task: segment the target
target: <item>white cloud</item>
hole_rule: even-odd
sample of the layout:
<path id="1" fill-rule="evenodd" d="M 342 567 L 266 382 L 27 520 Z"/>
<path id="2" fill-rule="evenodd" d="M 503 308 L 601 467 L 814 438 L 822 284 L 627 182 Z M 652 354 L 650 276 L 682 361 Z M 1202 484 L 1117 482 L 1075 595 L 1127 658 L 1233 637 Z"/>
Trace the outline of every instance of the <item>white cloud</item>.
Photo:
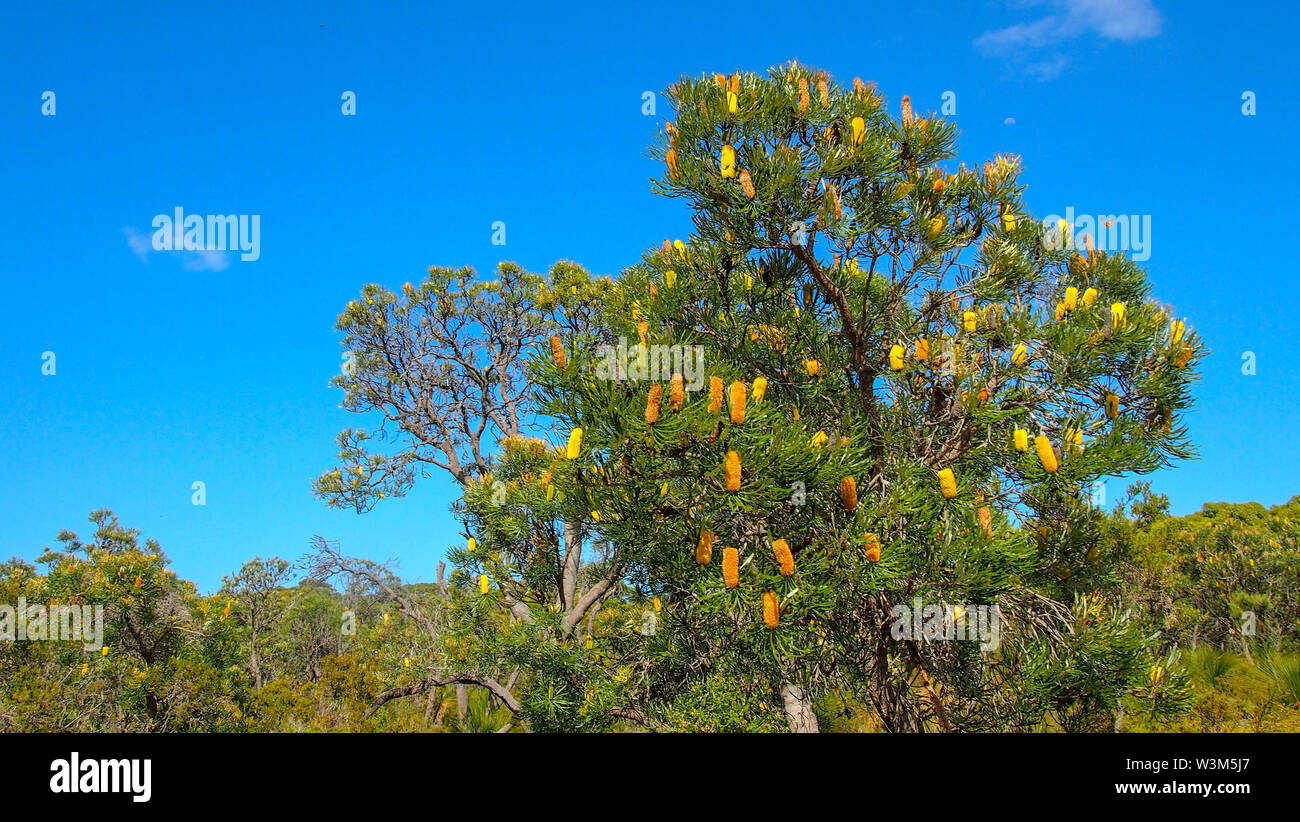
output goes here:
<path id="1" fill-rule="evenodd" d="M 231 262 L 229 253 L 217 250 L 198 249 L 198 250 L 181 250 L 181 268 L 187 271 L 208 271 L 219 272 L 228 268 Z M 128 246 L 141 262 L 148 263 L 151 254 L 155 253 L 152 242 L 152 234 L 143 233 L 132 227 L 126 227 L 121 229 L 126 237 Z"/>
<path id="2" fill-rule="evenodd" d="M 1046 15 L 1035 20 L 985 32 L 973 41 L 975 46 L 982 53 L 995 56 L 1026 59 L 1028 72 L 1043 81 L 1058 77 L 1068 64 L 1068 58 L 1061 54 L 1043 54 L 1042 50 L 1081 38 L 1095 37 L 1103 41 L 1130 43 L 1152 38 L 1160 33 L 1163 20 L 1150 0 L 1031 0 L 1023 5 L 1050 9 Z"/>

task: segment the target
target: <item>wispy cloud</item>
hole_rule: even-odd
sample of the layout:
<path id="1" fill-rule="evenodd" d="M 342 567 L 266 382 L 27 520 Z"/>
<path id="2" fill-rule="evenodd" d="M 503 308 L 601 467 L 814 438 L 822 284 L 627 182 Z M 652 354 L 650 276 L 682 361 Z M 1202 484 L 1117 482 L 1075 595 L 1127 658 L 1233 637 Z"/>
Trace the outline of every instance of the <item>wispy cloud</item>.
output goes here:
<path id="1" fill-rule="evenodd" d="M 217 250 L 198 249 L 180 251 L 182 269 L 188 271 L 208 271 L 219 272 L 228 268 L 231 262 L 230 253 Z M 152 254 L 157 253 L 152 244 L 152 235 L 128 226 L 122 229 L 130 250 L 142 263 L 147 263 Z"/>
<path id="2" fill-rule="evenodd" d="M 992 56 L 1023 60 L 1029 73 L 1041 80 L 1050 80 L 1060 75 L 1070 61 L 1066 55 L 1051 50 L 1067 42 L 1083 38 L 1097 38 L 1103 41 L 1131 43 L 1155 37 L 1160 33 L 1163 20 L 1150 0 L 1029 0 L 1020 5 L 1042 9 L 1047 13 L 1035 20 L 985 32 L 974 40 L 975 47 L 982 53 Z"/>

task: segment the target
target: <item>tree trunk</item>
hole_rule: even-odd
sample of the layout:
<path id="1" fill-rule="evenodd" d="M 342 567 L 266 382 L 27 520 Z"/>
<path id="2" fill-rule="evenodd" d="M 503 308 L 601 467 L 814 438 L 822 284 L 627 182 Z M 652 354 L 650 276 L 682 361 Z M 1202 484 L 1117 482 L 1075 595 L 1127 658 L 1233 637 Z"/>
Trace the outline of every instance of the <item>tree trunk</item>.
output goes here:
<path id="1" fill-rule="evenodd" d="M 468 711 L 468 686 L 461 684 L 456 684 L 456 696 L 458 717 L 463 720 L 466 716 Z"/>
<path id="2" fill-rule="evenodd" d="M 812 700 L 803 686 L 788 682 L 781 685 L 781 694 L 791 733 L 819 733 L 818 722 L 812 708 Z"/>

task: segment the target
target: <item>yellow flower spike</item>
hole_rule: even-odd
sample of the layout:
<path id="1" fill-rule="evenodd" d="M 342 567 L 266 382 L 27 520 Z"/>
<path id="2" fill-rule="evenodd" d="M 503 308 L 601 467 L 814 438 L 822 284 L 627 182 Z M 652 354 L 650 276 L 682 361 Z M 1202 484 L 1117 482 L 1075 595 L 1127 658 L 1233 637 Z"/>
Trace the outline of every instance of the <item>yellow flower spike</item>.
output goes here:
<path id="1" fill-rule="evenodd" d="M 924 338 L 917 340 L 915 347 L 916 358 L 921 361 L 925 361 L 929 358 L 930 348 L 930 344 L 928 340 Z"/>
<path id="2" fill-rule="evenodd" d="M 730 145 L 725 145 L 722 150 L 720 163 L 721 167 L 721 176 L 724 178 L 734 178 L 736 174 L 736 157 L 734 148 Z"/>
<path id="3" fill-rule="evenodd" d="M 469 537 L 467 543 L 467 549 L 469 553 L 473 553 L 476 549 L 477 543 L 476 539 L 473 537 Z"/>
<path id="4" fill-rule="evenodd" d="M 666 271 L 664 280 L 665 282 L 665 288 L 670 289 L 674 288 L 676 283 L 676 272 L 672 268 Z"/>
<path id="5" fill-rule="evenodd" d="M 591 510 L 590 515 L 592 520 L 597 523 L 601 522 L 601 512 L 598 510 Z"/>
<path id="6" fill-rule="evenodd" d="M 547 485 L 546 496 L 547 501 L 551 501 L 554 499 L 555 491 L 555 487 L 552 485 Z"/>
<path id="7" fill-rule="evenodd" d="M 741 482 L 741 463 L 739 455 L 735 450 L 729 450 L 726 456 L 724 465 L 725 483 L 726 490 L 733 492 L 739 491 Z"/>
<path id="8" fill-rule="evenodd" d="M 794 570 L 794 559 L 788 543 L 785 539 L 778 539 L 772 542 L 773 553 L 779 565 L 779 572 L 784 576 L 791 576 Z"/>
<path id="9" fill-rule="evenodd" d="M 743 274 L 744 279 L 745 287 L 747 291 L 752 290 L 753 283 L 753 279 L 751 274 L 745 271 Z"/>
<path id="10" fill-rule="evenodd" d="M 1081 429 L 1077 428 L 1068 428 L 1065 434 L 1065 450 L 1071 456 L 1079 456 L 1084 450 L 1082 442 L 1083 433 Z"/>
<path id="11" fill-rule="evenodd" d="M 931 239 L 937 238 L 942 232 L 946 223 L 946 218 L 943 214 L 930 219 L 928 223 L 927 236 Z"/>
<path id="12" fill-rule="evenodd" d="M 729 390 L 730 398 L 730 419 L 733 424 L 742 424 L 745 418 L 746 404 L 746 387 L 744 382 L 738 380 L 732 382 Z"/>
<path id="13" fill-rule="evenodd" d="M 662 385 L 657 383 L 650 388 L 648 395 L 644 414 L 644 418 L 647 424 L 652 425 L 658 422 L 660 415 L 660 406 L 662 391 Z"/>
<path id="14" fill-rule="evenodd" d="M 679 175 L 679 170 L 677 160 L 677 154 L 675 149 L 669 149 L 666 155 L 666 161 L 669 171 L 670 177 L 675 180 Z"/>
<path id="15" fill-rule="evenodd" d="M 1011 361 L 1014 366 L 1022 366 L 1025 362 L 1027 358 L 1027 345 L 1023 342 L 1019 342 L 1015 347 L 1012 354 Z"/>
<path id="16" fill-rule="evenodd" d="M 668 483 L 665 482 L 661 484 L 660 492 L 662 497 L 666 496 L 668 489 Z"/>
<path id="17" fill-rule="evenodd" d="M 889 360 L 892 370 L 897 371 L 901 371 L 904 367 L 904 348 L 901 344 L 896 344 L 891 347 L 889 356 Z"/>
<path id="18" fill-rule="evenodd" d="M 708 410 L 708 414 L 716 414 L 720 412 L 723 397 L 724 385 L 723 380 L 719 377 L 715 376 L 710 378 L 710 400 Z"/>
<path id="19" fill-rule="evenodd" d="M 567 358 L 560 338 L 557 334 L 550 337 L 550 342 L 554 363 L 561 369 L 565 369 L 567 362 Z"/>
<path id="20" fill-rule="evenodd" d="M 585 638 L 585 646 L 586 650 L 592 650 L 594 642 L 592 635 L 588 634 Z"/>
<path id="21" fill-rule="evenodd" d="M 638 322 L 642 321 L 643 317 L 639 300 L 633 300 L 631 306 L 632 318 Z"/>
<path id="22" fill-rule="evenodd" d="M 851 122 L 852 134 L 852 143 L 855 145 L 861 145 L 865 134 L 865 122 L 863 118 L 859 116 L 852 118 Z"/>
<path id="23" fill-rule="evenodd" d="M 1193 353 L 1193 348 L 1189 346 L 1182 346 L 1174 358 L 1173 362 L 1175 366 L 1181 368 L 1187 365 Z"/>
<path id="24" fill-rule="evenodd" d="M 1055 309 L 1055 319 L 1059 321 L 1065 318 L 1066 311 L 1065 302 L 1057 302 Z"/>
<path id="25" fill-rule="evenodd" d="M 732 91 L 728 91 L 726 94 L 727 106 L 729 114 L 734 114 L 738 112 L 738 95 Z"/>
<path id="26" fill-rule="evenodd" d="M 1115 419 L 1119 413 L 1119 396 L 1113 393 L 1107 393 L 1105 400 L 1106 414 L 1109 419 Z"/>
<path id="27" fill-rule="evenodd" d="M 107 657 L 109 653 L 109 647 L 104 645 L 101 649 L 101 657 Z"/>
<path id="28" fill-rule="evenodd" d="M 662 610 L 662 605 L 661 601 L 659 597 L 655 597 L 653 600 L 653 605 L 655 613 L 660 613 Z"/>
<path id="29" fill-rule="evenodd" d="M 873 533 L 867 533 L 864 538 L 866 558 L 871 562 L 877 562 L 880 560 L 882 548 L 880 541 L 877 535 Z"/>
<path id="30" fill-rule="evenodd" d="M 841 479 L 841 483 L 840 490 L 842 503 L 847 511 L 851 512 L 855 511 L 858 505 L 858 496 L 855 477 L 847 476 Z"/>
<path id="31" fill-rule="evenodd" d="M 1042 435 L 1038 435 L 1035 439 L 1036 451 L 1044 469 L 1049 473 L 1056 473 L 1059 467 L 1057 459 L 1054 452 L 1049 437 Z"/>
<path id="32" fill-rule="evenodd" d="M 683 241 L 679 239 L 675 239 L 673 242 L 673 250 L 680 256 L 685 257 L 687 253 L 687 248 Z"/>
<path id="33" fill-rule="evenodd" d="M 1156 665 L 1149 670 L 1148 677 L 1150 683 L 1153 687 L 1162 680 L 1164 675 L 1164 670 L 1162 666 Z"/>
<path id="34" fill-rule="evenodd" d="M 1126 327 L 1127 322 L 1126 313 L 1126 305 L 1122 302 L 1117 302 L 1112 304 L 1111 308 L 1113 323 L 1115 330 Z"/>
<path id="35" fill-rule="evenodd" d="M 737 588 L 739 581 L 738 571 L 739 565 L 739 560 L 737 548 L 732 547 L 724 547 L 723 552 L 722 566 L 724 583 L 727 588 Z"/>
<path id="36" fill-rule="evenodd" d="M 821 448 L 829 439 L 828 435 L 823 431 L 819 431 L 810 439 L 810 446 L 813 448 Z"/>
<path id="37" fill-rule="evenodd" d="M 88 664 L 83 663 L 82 667 L 80 672 L 81 676 L 87 676 L 89 673 L 89 669 Z"/>
<path id="38" fill-rule="evenodd" d="M 1099 294 L 1097 289 L 1089 287 L 1083 293 L 1080 299 L 1082 305 L 1086 308 L 1091 308 Z"/>
<path id="39" fill-rule="evenodd" d="M 1028 433 L 1026 429 L 1018 428 L 1014 430 L 1013 438 L 1015 450 L 1019 452 L 1023 452 L 1028 450 Z"/>
<path id="40" fill-rule="evenodd" d="M 581 447 L 583 435 L 583 428 L 574 428 L 571 433 L 567 444 L 566 453 L 567 458 L 571 460 L 577 459 L 579 455 Z"/>
<path id="41" fill-rule="evenodd" d="M 819 375 L 822 369 L 821 363 L 815 359 L 811 359 L 804 362 L 804 368 L 808 375 L 814 377 Z"/>
<path id="42" fill-rule="evenodd" d="M 1185 333 L 1185 323 L 1181 320 L 1176 320 L 1172 323 L 1170 331 L 1171 342 L 1176 345 L 1182 341 Z"/>
<path id="43" fill-rule="evenodd" d="M 1016 222 L 1015 215 L 1008 211 L 1002 214 L 1001 219 L 1002 228 L 1006 232 L 1011 232 L 1015 230 L 1016 226 Z"/>
<path id="44" fill-rule="evenodd" d="M 953 470 L 949 468 L 945 468 L 938 471 L 941 492 L 944 498 L 949 499 L 953 498 L 958 494 L 958 489 L 956 479 Z"/>
<path id="45" fill-rule="evenodd" d="M 700 535 L 697 545 L 696 555 L 696 562 L 700 565 L 707 565 L 711 563 L 712 552 L 715 536 L 713 532 L 709 530 L 703 530 Z"/>
<path id="46" fill-rule="evenodd" d="M 480 594 L 486 595 L 490 589 L 490 582 L 487 574 L 480 574 L 479 582 Z"/>
<path id="47" fill-rule="evenodd" d="M 1078 302 L 1079 293 L 1077 287 L 1071 286 L 1066 288 L 1064 303 L 1067 311 L 1072 311 L 1076 309 Z"/>
<path id="48" fill-rule="evenodd" d="M 977 326 L 977 317 L 976 312 L 967 310 L 963 314 L 963 325 L 965 333 L 975 333 Z"/>
<path id="49" fill-rule="evenodd" d="M 764 624 L 767 628 L 774 629 L 779 626 L 780 610 L 779 601 L 776 594 L 772 591 L 766 591 L 762 596 Z"/>
<path id="50" fill-rule="evenodd" d="M 683 406 L 685 397 L 684 378 L 679 372 L 672 375 L 670 383 L 670 405 L 673 410 L 680 411 Z"/>
<path id="51" fill-rule="evenodd" d="M 756 405 L 763 401 L 768 383 L 765 377 L 759 376 L 754 379 L 752 391 L 752 397 Z"/>
<path id="52" fill-rule="evenodd" d="M 411 662 L 409 657 L 404 657 L 403 660 L 404 666 L 409 668 L 411 666 Z"/>

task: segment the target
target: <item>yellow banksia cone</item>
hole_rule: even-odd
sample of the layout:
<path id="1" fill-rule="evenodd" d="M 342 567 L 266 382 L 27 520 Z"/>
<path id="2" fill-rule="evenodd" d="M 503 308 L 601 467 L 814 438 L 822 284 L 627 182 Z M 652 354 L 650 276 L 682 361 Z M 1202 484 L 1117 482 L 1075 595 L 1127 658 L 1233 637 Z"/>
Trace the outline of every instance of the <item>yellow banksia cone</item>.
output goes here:
<path id="1" fill-rule="evenodd" d="M 1107 393 L 1105 400 L 1106 414 L 1109 419 L 1115 419 L 1119 413 L 1119 396 L 1113 393 Z"/>
<path id="2" fill-rule="evenodd" d="M 967 310 L 963 314 L 963 328 L 966 333 L 975 333 L 977 326 L 977 317 L 976 312 Z"/>
<path id="3" fill-rule="evenodd" d="M 467 551 L 471 553 L 475 552 L 477 544 L 477 540 L 473 537 L 469 537 L 467 543 Z"/>
<path id="4" fill-rule="evenodd" d="M 1071 456 L 1079 456 L 1084 450 L 1082 441 L 1083 433 L 1081 429 L 1077 428 L 1068 428 L 1065 434 L 1065 450 Z"/>
<path id="5" fill-rule="evenodd" d="M 725 145 L 722 150 L 720 163 L 721 167 L 721 176 L 724 178 L 734 178 L 736 174 L 736 170 L 735 165 L 736 161 L 735 150 L 731 145 Z"/>
<path id="6" fill-rule="evenodd" d="M 915 347 L 916 358 L 921 361 L 928 360 L 930 351 L 930 344 L 928 340 L 924 338 L 917 340 Z"/>
<path id="7" fill-rule="evenodd" d="M 764 399 L 768 382 L 765 377 L 759 376 L 753 381 L 752 396 L 756 405 L 761 403 Z"/>
<path id="8" fill-rule="evenodd" d="M 733 547 L 723 547 L 722 567 L 724 583 L 727 588 L 737 588 L 739 581 L 739 577 L 738 573 L 739 565 L 739 559 L 737 549 Z"/>
<path id="9" fill-rule="evenodd" d="M 1149 682 L 1153 687 L 1163 679 L 1164 674 L 1164 670 L 1162 666 L 1156 665 L 1151 668 L 1148 675 Z"/>
<path id="10" fill-rule="evenodd" d="M 553 360 L 557 367 L 564 369 L 567 363 L 567 358 L 560 338 L 557 334 L 550 337 L 550 342 Z"/>
<path id="11" fill-rule="evenodd" d="M 1181 368 L 1186 366 L 1190 360 L 1193 352 L 1193 348 L 1189 346 L 1182 346 L 1175 356 L 1173 360 L 1175 366 Z"/>
<path id="12" fill-rule="evenodd" d="M 660 417 L 660 406 L 662 390 L 662 384 L 655 384 L 650 388 L 645 409 L 645 422 L 652 425 L 658 422 Z"/>
<path id="13" fill-rule="evenodd" d="M 729 450 L 726 455 L 724 467 L 726 490 L 734 492 L 740 490 L 741 480 L 741 461 L 737 452 L 733 450 Z"/>
<path id="14" fill-rule="evenodd" d="M 1085 308 L 1091 308 L 1099 294 L 1097 289 L 1089 287 L 1085 290 L 1080 298 L 1080 301 Z"/>
<path id="15" fill-rule="evenodd" d="M 571 460 L 575 459 L 579 456 L 583 435 L 583 428 L 574 428 L 571 433 L 567 443 L 566 454 L 567 458 Z"/>
<path id="16" fill-rule="evenodd" d="M 772 544 L 774 555 L 780 567 L 780 573 L 784 576 L 790 576 L 794 570 L 794 559 L 788 543 L 785 539 L 776 539 Z"/>
<path id="17" fill-rule="evenodd" d="M 670 383 L 670 405 L 673 410 L 680 411 L 683 406 L 685 396 L 684 379 L 683 374 L 677 373 L 672 375 Z"/>
<path id="18" fill-rule="evenodd" d="M 745 418 L 746 406 L 746 387 L 744 382 L 737 380 L 732 383 L 729 390 L 730 410 L 730 418 L 732 423 L 737 424 L 743 423 Z"/>
<path id="19" fill-rule="evenodd" d="M 776 594 L 772 591 L 766 591 L 762 596 L 764 624 L 767 628 L 773 629 L 779 626 L 780 610 L 779 601 Z"/>
<path id="20" fill-rule="evenodd" d="M 817 359 L 811 359 L 804 362 L 804 368 L 810 377 L 819 375 L 822 369 L 821 364 Z"/>
<path id="21" fill-rule="evenodd" d="M 865 133 L 865 122 L 863 118 L 859 116 L 852 118 L 851 122 L 852 134 L 852 144 L 857 145 L 862 143 Z"/>
<path id="22" fill-rule="evenodd" d="M 719 377 L 715 376 L 710 378 L 710 400 L 707 413 L 716 414 L 720 412 L 723 395 L 724 385 L 723 380 Z"/>
<path id="23" fill-rule="evenodd" d="M 1011 359 L 1012 364 L 1016 366 L 1020 366 L 1024 364 L 1027 358 L 1027 347 L 1025 343 L 1021 342 L 1014 347 Z"/>
<path id="24" fill-rule="evenodd" d="M 873 533 L 867 533 L 864 538 L 866 557 L 870 562 L 879 562 L 881 555 L 881 544 L 877 535 Z"/>
<path id="25" fill-rule="evenodd" d="M 1117 302 L 1112 304 L 1111 311 L 1114 330 L 1126 327 L 1127 322 L 1126 313 L 1126 305 L 1122 302 Z"/>
<path id="26" fill-rule="evenodd" d="M 855 478 L 851 476 L 842 477 L 840 489 L 842 502 L 846 510 L 850 512 L 855 511 L 858 505 L 858 496 Z"/>
<path id="27" fill-rule="evenodd" d="M 810 440 L 810 446 L 813 448 L 819 448 L 826 444 L 829 438 L 825 431 L 818 431 Z"/>
<path id="28" fill-rule="evenodd" d="M 488 594 L 490 587 L 490 582 L 487 574 L 480 574 L 479 582 L 480 594 Z"/>
<path id="29" fill-rule="evenodd" d="M 1076 309 L 1078 303 L 1079 293 L 1077 287 L 1071 286 L 1066 288 L 1064 303 L 1067 311 L 1072 311 Z"/>
<path id="30" fill-rule="evenodd" d="M 81 676 L 87 676 L 89 673 L 89 669 L 88 664 L 83 663 L 80 673 Z"/>
<path id="31" fill-rule="evenodd" d="M 953 470 L 949 468 L 945 468 L 938 471 L 941 492 L 944 498 L 950 499 L 956 496 L 958 492 L 956 479 Z"/>
<path id="32" fill-rule="evenodd" d="M 744 195 L 749 199 L 754 199 L 755 195 L 755 190 L 749 170 L 742 170 L 739 174 L 739 181 Z"/>
<path id="33" fill-rule="evenodd" d="M 666 289 L 671 289 L 675 287 L 677 274 L 674 269 L 668 269 L 665 273 L 664 280 Z"/>
<path id="34" fill-rule="evenodd" d="M 944 229 L 946 222 L 946 216 L 941 214 L 930 219 L 927 225 L 927 237 L 934 239 L 938 237 Z"/>
<path id="35" fill-rule="evenodd" d="M 1058 302 L 1055 307 L 1054 315 L 1056 320 L 1060 321 L 1064 318 L 1067 312 L 1064 302 Z"/>
<path id="36" fill-rule="evenodd" d="M 679 176 L 679 172 L 676 149 L 669 149 L 666 155 L 666 161 L 670 176 L 673 180 Z"/>
<path id="37" fill-rule="evenodd" d="M 1009 232 L 1014 231 L 1016 227 L 1016 222 L 1015 215 L 1009 211 L 1004 210 L 1001 216 L 1001 224 L 1004 231 Z"/>
<path id="38" fill-rule="evenodd" d="M 901 344 L 896 344 L 891 347 L 889 356 L 889 360 L 892 370 L 897 371 L 901 371 L 904 367 L 904 348 Z"/>
<path id="39" fill-rule="evenodd" d="M 1044 469 L 1049 473 L 1056 473 L 1059 467 L 1057 459 L 1052 447 L 1050 439 L 1042 434 L 1035 437 L 1035 445 L 1037 454 Z"/>
<path id="40" fill-rule="evenodd" d="M 1016 428 L 1013 435 L 1014 446 L 1016 451 L 1023 452 L 1028 450 L 1028 433 L 1026 429 Z"/>
<path id="41" fill-rule="evenodd" d="M 697 563 L 701 565 L 710 565 L 715 537 L 713 532 L 709 530 L 703 530 L 700 535 L 697 545 L 695 558 Z"/>
<path id="42" fill-rule="evenodd" d="M 1181 320 L 1175 320 L 1171 325 L 1170 334 L 1171 342 L 1176 345 L 1182 341 L 1185 333 L 1185 323 Z"/>
<path id="43" fill-rule="evenodd" d="M 738 113 L 738 95 L 732 91 L 728 91 L 726 94 L 728 113 L 733 114 Z"/>

